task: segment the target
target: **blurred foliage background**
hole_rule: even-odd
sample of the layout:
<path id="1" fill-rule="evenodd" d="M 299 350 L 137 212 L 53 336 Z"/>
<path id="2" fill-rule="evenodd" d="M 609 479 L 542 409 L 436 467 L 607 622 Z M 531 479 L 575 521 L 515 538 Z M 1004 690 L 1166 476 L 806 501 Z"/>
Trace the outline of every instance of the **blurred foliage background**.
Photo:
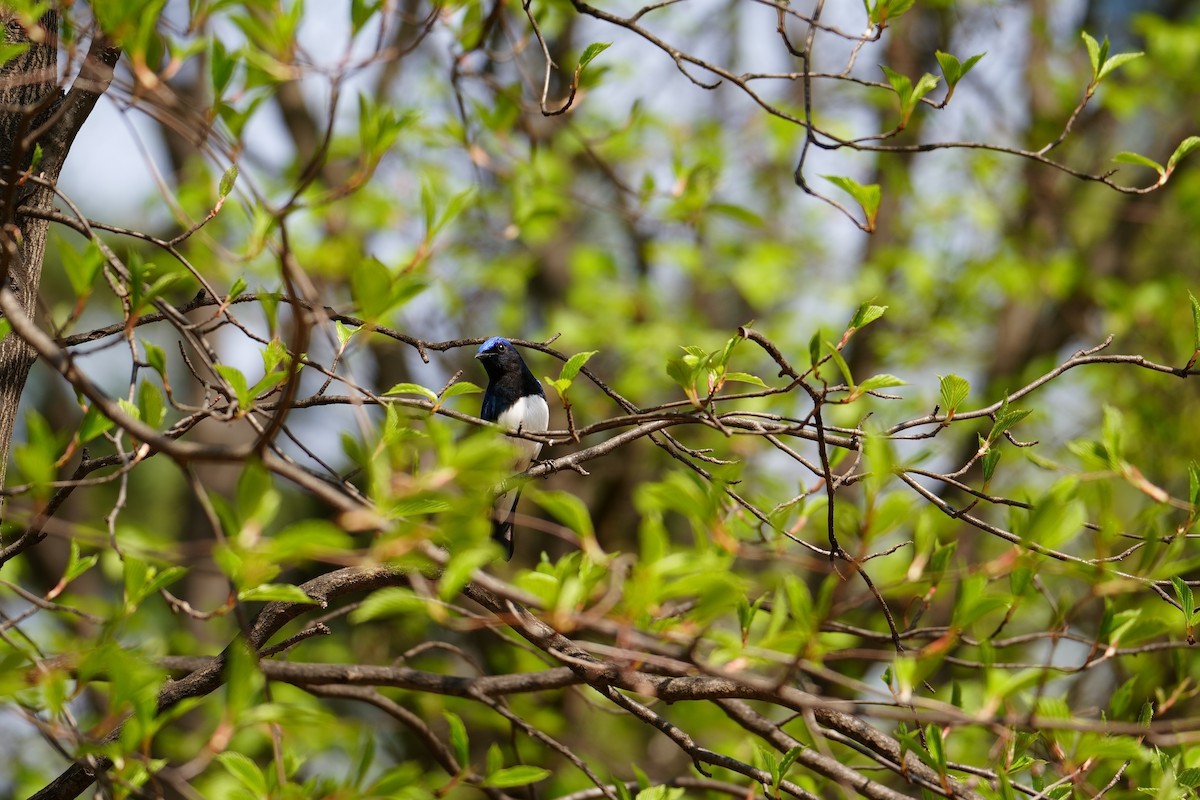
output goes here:
<path id="1" fill-rule="evenodd" d="M 46 526 L 50 538 L 3 565 L 4 615 L 13 621 L 28 603 L 12 586 L 87 614 L 46 609 L 6 632 L 3 729 L 23 745 L 0 754 L 0 794 L 29 795 L 67 764 L 45 741 L 80 747 L 60 725 L 98 738 L 131 711 L 112 796 L 465 796 L 514 763 L 549 769 L 546 796 L 575 796 L 593 784 L 561 754 L 473 699 L 388 690 L 476 770 L 459 785 L 409 728 L 372 706 L 264 679 L 250 662 L 229 670 L 220 704 L 195 698 L 156 718 L 152 701 L 171 666 L 155 657 L 213 656 L 247 626 L 245 601 L 296 599 L 285 590 L 339 566 L 425 563 L 416 543 L 436 540 L 455 554 L 437 586 L 392 587 L 295 651 L 303 662 L 415 665 L 430 672 L 495 675 L 542 670 L 550 659 L 457 598 L 475 567 L 536 598 L 551 625 L 647 657 L 693 658 L 705 669 L 772 677 L 786 666 L 795 686 L 837 701 L 883 691 L 896 712 L 914 695 L 997 717 L 978 727 L 932 715 L 934 732 L 917 739 L 891 717 L 862 717 L 923 753 L 992 773 L 956 772 L 985 796 L 1014 797 L 1011 782 L 1047 796 L 1189 796 L 1200 760 L 1187 746 L 1197 713 L 1197 664 L 1187 655 L 1183 589 L 1196 567 L 1192 528 L 1197 490 L 1192 381 L 1119 363 L 1075 368 L 1019 401 L 1031 413 L 1002 441 L 994 476 L 973 459 L 992 422 L 963 420 L 927 439 L 871 437 L 863 463 L 839 449 L 830 460 L 837 474 L 874 473 L 839 487 L 834 528 L 851 558 L 898 549 L 863 564 L 910 645 L 896 654 L 877 597 L 854 574 L 783 536 L 827 546 L 823 477 L 758 437 L 681 427 L 678 442 L 729 464 L 690 459 L 714 476 L 708 481 L 645 437 L 528 489 L 511 565 L 486 546 L 488 491 L 506 474 L 506 451 L 493 434 L 411 404 L 374 405 L 389 386 L 485 380 L 467 345 L 421 351 L 414 344 L 505 335 L 591 356 L 591 372 L 642 411 L 686 400 L 666 366 L 690 345 L 714 352 L 749 324 L 803 370 L 813 341 L 837 343 L 861 305 L 887 308 L 840 351 L 854 379 L 886 372 L 908 385 L 823 406 L 826 425 L 876 434 L 934 411 L 941 376 L 960 374 L 971 386 L 961 410 L 987 407 L 1112 334 L 1111 350 L 1182 368 L 1197 346 L 1193 315 L 1200 177 L 1186 158 L 1157 191 L 1130 194 L 979 143 L 1035 151 L 1057 138 L 1090 85 L 1084 30 L 1119 52 L 1143 52 L 1104 80 L 1050 158 L 1128 187 L 1154 184 L 1154 169 L 1112 160 L 1127 151 L 1163 163 L 1196 132 L 1200 7 L 1184 1 L 915 2 L 866 44 L 818 29 L 810 67 L 833 78 L 751 82 L 765 99 L 849 140 L 891 131 L 882 146 L 966 143 L 919 152 L 810 147 L 804 171 L 808 186 L 852 210 L 844 215 L 793 181 L 806 130 L 768 113 L 730 80 L 706 90 L 711 75 L 569 2 L 489 3 L 112 2 L 63 7 L 64 64 L 94 19 L 125 48 L 112 90 L 78 142 L 60 186 L 88 218 L 166 241 L 220 210 L 176 248 L 193 272 L 155 243 L 114 230 L 99 233 L 139 282 L 178 306 L 206 288 L 225 298 L 249 335 L 203 307 L 188 312 L 218 356 L 251 386 L 280 365 L 268 342 L 291 346 L 291 312 L 272 297 L 292 263 L 311 297 L 358 322 L 316 324 L 304 353 L 339 376 L 337 402 L 296 404 L 278 445 L 304 465 L 346 478 L 339 491 L 367 497 L 391 522 L 385 533 L 366 533 L 313 492 L 244 462 L 145 466 L 74 491 Z M 171 425 L 230 389 L 167 324 L 139 326 L 105 287 L 97 246 L 55 226 L 41 286 L 43 320 L 105 390 Z M 651 727 L 612 713 L 594 689 L 512 695 L 512 710 L 611 778 L 684 786 L 692 758 Z M 84 414 L 73 388 L 43 363 L 31 375 L 8 478 L 7 543 L 34 521 L 50 489 L 78 463 Z M 667 43 L 738 76 L 801 71 L 778 37 L 772 3 L 686 1 L 658 8 L 641 21 Z M 943 109 L 922 104 L 896 132 L 897 98 L 878 65 L 910 77 L 941 74 L 936 51 L 982 57 Z M 771 765 L 713 705 L 682 702 L 660 712 L 711 748 L 768 770 Z M 1038 728 L 1033 719 L 1135 722 L 1145 710 L 1180 721 L 1174 739 Z M 973 502 L 963 485 L 997 498 L 971 513 L 1013 534 L 1007 542 L 939 509 L 893 471 L 953 472 L 971 462 L 956 484 L 907 472 L 953 510 Z M 570 386 L 572 417 L 581 428 L 628 412 L 589 379 Z M 254 437 L 240 415 L 198 417 L 189 440 L 231 445 Z M 813 398 L 798 391 L 740 401 L 739 409 L 807 420 Z M 860 752 L 813 734 L 814 722 L 773 714 L 803 743 L 861 768 Z M 861 232 L 862 211 L 822 175 L 880 188 L 874 233 Z M 781 385 L 767 352 L 741 341 L 729 368 Z M 821 4 L 824 23 L 856 34 L 869 24 L 859 4 Z M 577 88 L 568 111 L 548 117 L 539 108 L 546 64 L 532 18 L 555 65 L 546 81 L 550 109 Z M 542 450 L 550 460 L 610 437 L 618 426 Z M 562 365 L 549 353 L 525 350 L 535 375 L 554 379 Z M 824 797 L 837 782 L 793 767 L 795 784 Z M 32 683 L 28 665 L 70 654 L 76 662 Z M 217 616 L 190 615 L 155 595 L 164 574 L 174 597 Z M 318 397 L 327 375 L 305 368 L 299 397 Z M 445 407 L 474 417 L 479 395 L 462 394 Z M 91 458 L 133 449 L 96 437 Z M 917 792 L 900 777 L 864 770 L 903 794 Z M 728 487 L 769 517 L 769 525 L 729 499 Z M 568 417 L 552 395 L 552 429 L 566 429 Z M 590 44 L 612 42 L 576 73 Z M 113 324 L 117 334 L 90 342 L 87 332 Z M 827 361 L 820 375 L 835 384 L 843 374 Z"/>

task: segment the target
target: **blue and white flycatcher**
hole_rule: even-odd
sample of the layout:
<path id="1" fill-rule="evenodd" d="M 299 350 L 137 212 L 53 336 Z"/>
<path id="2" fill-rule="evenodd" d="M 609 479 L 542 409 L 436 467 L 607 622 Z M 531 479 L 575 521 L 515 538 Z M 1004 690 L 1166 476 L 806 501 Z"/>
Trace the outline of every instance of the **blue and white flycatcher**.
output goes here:
<path id="1" fill-rule="evenodd" d="M 483 397 L 481 417 L 514 432 L 539 433 L 548 429 L 549 410 L 541 384 L 531 372 L 511 342 L 501 337 L 491 337 L 480 346 L 475 357 L 480 360 L 489 377 L 489 383 Z M 520 490 L 518 486 L 498 496 L 493 507 L 493 537 L 504 549 L 507 559 L 511 559 L 514 550 L 513 525 Z M 525 472 L 542 448 L 542 443 L 526 439 L 514 438 L 518 456 L 514 467 L 519 472 Z"/>

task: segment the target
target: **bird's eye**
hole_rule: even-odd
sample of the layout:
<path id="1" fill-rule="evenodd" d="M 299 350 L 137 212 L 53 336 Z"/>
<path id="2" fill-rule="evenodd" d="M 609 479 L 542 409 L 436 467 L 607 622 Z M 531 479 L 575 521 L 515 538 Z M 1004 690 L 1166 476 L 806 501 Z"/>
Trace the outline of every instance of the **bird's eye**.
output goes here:
<path id="1" fill-rule="evenodd" d="M 506 350 L 506 346 L 503 344 L 497 344 L 496 347 L 497 351 L 502 352 Z"/>

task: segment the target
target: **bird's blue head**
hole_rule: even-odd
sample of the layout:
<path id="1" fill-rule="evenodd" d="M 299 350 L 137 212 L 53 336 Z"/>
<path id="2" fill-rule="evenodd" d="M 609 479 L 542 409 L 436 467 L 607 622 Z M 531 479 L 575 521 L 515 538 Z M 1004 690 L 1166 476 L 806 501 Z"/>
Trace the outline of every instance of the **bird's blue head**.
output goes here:
<path id="1" fill-rule="evenodd" d="M 512 343 L 508 340 L 499 336 L 494 336 L 482 343 L 478 349 L 476 354 L 476 358 L 481 358 L 490 355 L 499 355 L 506 352 L 515 352 Z"/>

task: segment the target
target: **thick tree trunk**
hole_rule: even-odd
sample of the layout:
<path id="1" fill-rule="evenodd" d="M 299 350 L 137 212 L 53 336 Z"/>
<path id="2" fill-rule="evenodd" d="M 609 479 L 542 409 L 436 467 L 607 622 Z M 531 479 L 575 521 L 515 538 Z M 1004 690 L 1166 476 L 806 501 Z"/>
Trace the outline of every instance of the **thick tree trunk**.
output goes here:
<path id="1" fill-rule="evenodd" d="M 0 286 L 6 284 L 16 295 L 28 315 L 33 313 L 45 250 L 48 222 L 18 213 L 18 207 L 50 209 L 52 190 L 21 181 L 33 160 L 34 148 L 28 146 L 29 138 L 62 96 L 57 77 L 57 13 L 49 12 L 43 18 L 40 30 L 28 31 L 8 12 L 0 12 L 6 43 L 27 42 L 31 45 L 27 51 L 0 68 L 0 181 L 0 221 Z M 10 334 L 0 344 L 0 484 L 3 483 L 18 405 L 34 357 L 32 349 L 17 336 Z"/>
<path id="2" fill-rule="evenodd" d="M 34 215 L 52 210 L 54 195 L 53 189 L 76 134 L 102 93 L 107 89 L 120 51 L 101 34 L 96 35 L 70 91 L 64 95 L 57 72 L 57 11 L 48 11 L 34 28 L 26 30 L 12 13 L 0 7 L 0 18 L 6 43 L 29 43 L 29 49 L 0 68 L 0 290 L 12 290 L 28 317 L 34 316 L 46 245 L 48 222 Z M 34 357 L 32 349 L 19 337 L 10 333 L 0 344 L 0 485 L 4 479 L 18 406 Z"/>

